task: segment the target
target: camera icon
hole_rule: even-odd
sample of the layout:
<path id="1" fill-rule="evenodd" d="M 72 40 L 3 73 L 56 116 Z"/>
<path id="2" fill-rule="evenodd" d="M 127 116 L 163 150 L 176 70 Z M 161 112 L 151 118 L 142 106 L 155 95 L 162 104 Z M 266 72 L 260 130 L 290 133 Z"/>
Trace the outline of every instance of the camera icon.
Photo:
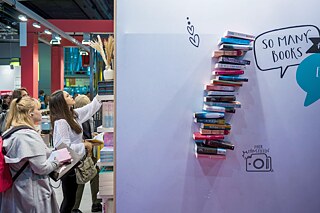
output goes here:
<path id="1" fill-rule="evenodd" d="M 247 157 L 246 160 L 246 171 L 249 172 L 270 172 L 272 169 L 272 164 L 271 157 L 266 155 L 265 153 L 260 153 L 256 154 L 253 154 Z"/>

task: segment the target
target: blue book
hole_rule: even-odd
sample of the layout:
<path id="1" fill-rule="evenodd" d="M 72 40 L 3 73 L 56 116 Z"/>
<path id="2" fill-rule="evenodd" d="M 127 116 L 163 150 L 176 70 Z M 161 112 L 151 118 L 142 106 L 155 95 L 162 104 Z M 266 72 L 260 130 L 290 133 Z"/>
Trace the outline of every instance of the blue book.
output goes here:
<path id="1" fill-rule="evenodd" d="M 229 38 L 223 37 L 219 39 L 218 45 L 225 43 L 237 44 L 244 45 L 249 45 L 251 41 L 249 40 L 243 39 L 233 38 Z"/>
<path id="2" fill-rule="evenodd" d="M 216 78 L 217 80 L 230 81 L 244 82 L 248 82 L 248 78 L 236 76 L 217 76 Z"/>

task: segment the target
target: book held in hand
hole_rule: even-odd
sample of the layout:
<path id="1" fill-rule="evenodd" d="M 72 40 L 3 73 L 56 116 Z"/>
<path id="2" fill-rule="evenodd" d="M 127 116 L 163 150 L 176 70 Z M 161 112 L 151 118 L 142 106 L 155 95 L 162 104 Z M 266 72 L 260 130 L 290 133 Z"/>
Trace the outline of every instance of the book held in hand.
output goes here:
<path id="1" fill-rule="evenodd" d="M 101 133 L 97 135 L 93 138 L 91 139 L 86 139 L 86 141 L 91 142 L 93 146 L 99 146 L 104 144 L 104 138 L 103 140 L 104 134 L 105 133 Z"/>
<path id="2" fill-rule="evenodd" d="M 70 154 L 67 148 L 63 148 L 61 149 L 60 149 L 52 151 L 52 152 L 49 157 L 48 160 L 53 160 L 55 159 L 60 162 L 63 163 L 71 161 L 71 159 L 72 159 Z"/>

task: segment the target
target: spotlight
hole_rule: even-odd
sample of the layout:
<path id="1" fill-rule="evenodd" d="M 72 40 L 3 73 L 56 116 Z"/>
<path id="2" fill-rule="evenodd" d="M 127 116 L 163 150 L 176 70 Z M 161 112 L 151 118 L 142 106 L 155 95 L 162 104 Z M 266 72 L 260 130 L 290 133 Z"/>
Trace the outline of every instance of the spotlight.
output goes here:
<path id="1" fill-rule="evenodd" d="M 24 15 L 20 15 L 18 16 L 19 20 L 23 21 L 27 21 L 28 20 L 26 16 Z"/>
<path id="2" fill-rule="evenodd" d="M 39 23 L 35 22 L 31 25 L 33 25 L 33 27 L 37 28 L 41 28 L 41 25 Z"/>
<path id="3" fill-rule="evenodd" d="M 50 30 L 46 29 L 45 28 L 44 33 L 45 33 L 49 35 L 51 35 L 52 34 Z"/>

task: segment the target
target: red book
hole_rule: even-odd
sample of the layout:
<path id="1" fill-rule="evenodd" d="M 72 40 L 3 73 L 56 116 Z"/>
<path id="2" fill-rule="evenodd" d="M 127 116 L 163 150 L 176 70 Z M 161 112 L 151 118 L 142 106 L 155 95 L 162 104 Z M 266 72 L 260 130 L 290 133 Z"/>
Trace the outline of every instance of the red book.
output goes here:
<path id="1" fill-rule="evenodd" d="M 204 135 L 199 132 L 195 132 L 193 135 L 193 139 L 196 140 L 217 140 L 224 139 L 224 135 L 220 134 L 212 135 Z"/>
<path id="2" fill-rule="evenodd" d="M 213 70 L 212 73 L 212 75 L 240 75 L 244 74 L 244 71 L 242 70 L 224 70 L 216 69 L 218 70 Z"/>

